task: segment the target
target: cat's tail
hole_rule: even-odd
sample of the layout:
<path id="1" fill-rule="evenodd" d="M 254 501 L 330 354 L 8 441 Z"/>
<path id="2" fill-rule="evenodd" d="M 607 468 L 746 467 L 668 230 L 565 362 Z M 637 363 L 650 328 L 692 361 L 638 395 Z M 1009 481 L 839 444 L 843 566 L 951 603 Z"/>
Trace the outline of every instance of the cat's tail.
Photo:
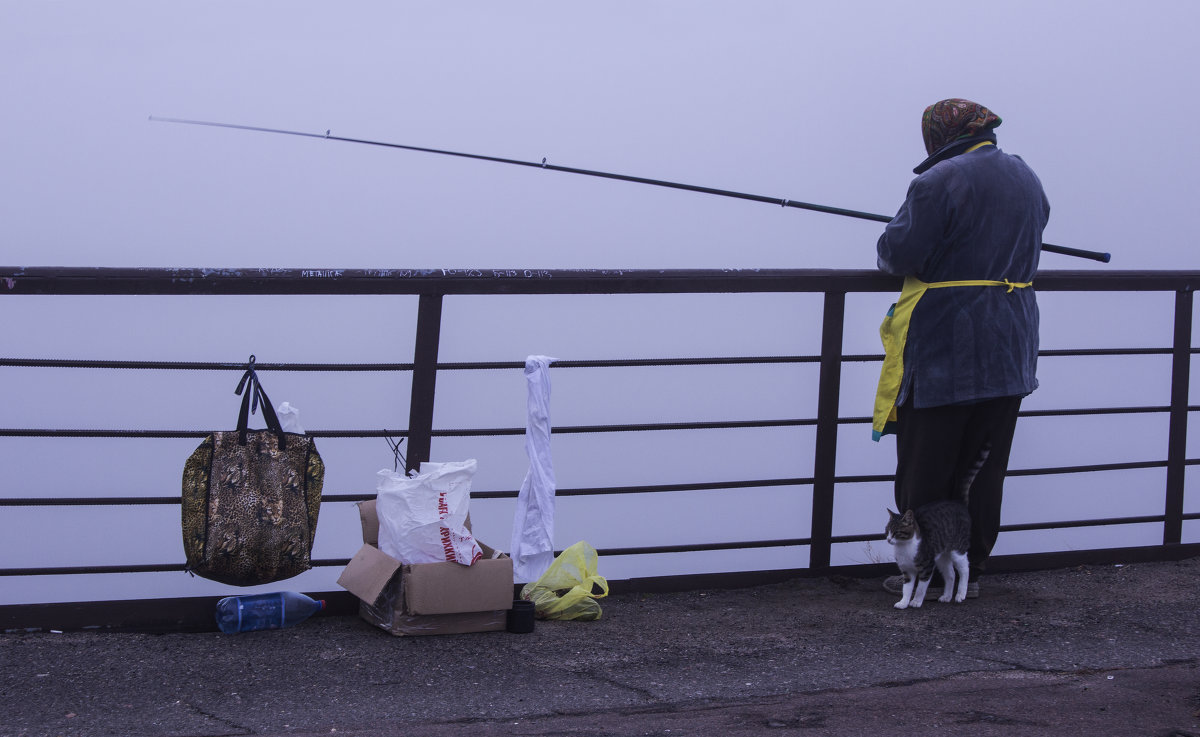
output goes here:
<path id="1" fill-rule="evenodd" d="M 986 442 L 981 448 L 976 459 L 965 473 L 959 488 L 959 497 L 964 505 L 969 504 L 971 486 L 980 471 L 986 462 L 990 454 L 991 444 Z"/>

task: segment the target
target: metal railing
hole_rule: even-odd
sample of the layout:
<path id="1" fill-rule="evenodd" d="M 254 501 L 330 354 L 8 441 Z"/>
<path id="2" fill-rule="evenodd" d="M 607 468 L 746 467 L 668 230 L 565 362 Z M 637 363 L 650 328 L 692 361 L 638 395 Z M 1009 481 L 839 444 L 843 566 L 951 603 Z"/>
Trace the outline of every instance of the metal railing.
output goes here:
<path id="1" fill-rule="evenodd" d="M 784 270 L 367 270 L 0 268 L 0 295 L 417 295 L 419 300 L 412 363 L 256 364 L 259 371 L 411 371 L 412 385 L 407 429 L 309 430 L 314 437 L 364 438 L 403 435 L 408 439 L 407 462 L 410 469 L 429 458 L 433 438 L 523 434 L 524 428 L 434 428 L 435 385 L 440 372 L 522 368 L 515 362 L 438 363 L 443 300 L 460 295 L 586 295 L 745 293 L 812 293 L 823 295 L 820 355 L 557 361 L 556 369 L 815 363 L 819 369 L 817 416 L 793 419 L 595 425 L 554 427 L 554 434 L 654 432 L 698 429 L 803 426 L 815 428 L 812 477 L 693 483 L 558 489 L 559 497 L 803 485 L 812 488 L 812 519 L 809 534 L 787 539 L 601 549 L 601 555 L 635 555 L 804 545 L 809 551 L 808 568 L 784 573 L 878 572 L 879 566 L 831 566 L 832 545 L 879 540 L 881 535 L 833 535 L 834 499 L 840 485 L 891 481 L 891 475 L 838 475 L 836 465 L 839 426 L 869 423 L 870 418 L 838 416 L 843 364 L 881 360 L 877 354 L 844 355 L 843 340 L 847 293 L 898 292 L 901 280 L 874 271 Z M 1013 470 L 1011 476 L 1166 468 L 1162 514 L 1078 520 L 1058 520 L 1003 526 L 1002 532 L 1145 523 L 1162 524 L 1162 543 L 1151 548 L 1038 553 L 1008 565 L 1038 567 L 1123 556 L 1147 559 L 1180 557 L 1200 552 L 1198 545 L 1183 543 L 1183 523 L 1200 515 L 1184 513 L 1185 468 L 1200 462 L 1186 457 L 1188 413 L 1200 408 L 1188 405 L 1194 288 L 1200 284 L 1200 272 L 1162 271 L 1048 271 L 1037 275 L 1038 292 L 1166 292 L 1174 294 L 1173 343 L 1165 347 L 1044 350 L 1042 356 L 1162 355 L 1171 357 L 1170 404 L 1161 406 L 1026 410 L 1021 417 L 1145 413 L 1170 415 L 1166 456 L 1129 462 Z M 242 363 L 126 361 L 0 356 L 0 367 L 36 368 L 241 370 Z M 0 437 L 151 438 L 202 438 L 206 430 L 113 430 L 0 427 Z M 179 497 L 0 497 L 0 507 L 159 505 L 179 504 Z M 0 577 L 182 571 L 184 563 L 104 566 L 6 567 L 0 561 Z M 516 490 L 473 491 L 474 498 L 516 497 Z M 367 496 L 332 493 L 324 501 L 358 501 Z M 314 560 L 316 566 L 341 566 L 347 560 Z M 735 581 L 759 580 L 751 574 L 728 574 Z M 691 582 L 713 582 L 720 576 Z"/>

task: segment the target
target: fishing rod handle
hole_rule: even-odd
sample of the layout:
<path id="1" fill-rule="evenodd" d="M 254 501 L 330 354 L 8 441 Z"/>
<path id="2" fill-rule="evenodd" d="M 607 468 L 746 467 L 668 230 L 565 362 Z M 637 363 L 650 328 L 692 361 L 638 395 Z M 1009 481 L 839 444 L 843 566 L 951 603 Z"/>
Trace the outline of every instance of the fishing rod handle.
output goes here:
<path id="1" fill-rule="evenodd" d="M 1047 243 L 1043 243 L 1041 249 L 1044 251 L 1088 259 L 1104 263 L 1109 263 L 1111 259 L 1111 254 L 1106 252 L 1099 252 L 1056 245 Z"/>

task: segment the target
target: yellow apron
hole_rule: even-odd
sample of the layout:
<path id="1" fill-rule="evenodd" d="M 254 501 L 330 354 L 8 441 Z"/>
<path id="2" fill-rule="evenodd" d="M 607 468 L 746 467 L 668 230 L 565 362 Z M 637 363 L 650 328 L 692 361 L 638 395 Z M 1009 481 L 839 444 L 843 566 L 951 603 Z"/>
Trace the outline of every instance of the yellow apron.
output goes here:
<path id="1" fill-rule="evenodd" d="M 896 401 L 903 377 L 903 357 L 911 315 L 916 305 L 927 289 L 964 286 L 1001 286 L 1011 293 L 1013 289 L 1030 287 L 1032 282 L 1024 283 L 990 280 L 963 280 L 925 283 L 911 276 L 906 277 L 898 300 L 889 310 L 880 327 L 880 332 L 885 354 L 875 401 L 872 426 L 873 440 L 877 441 L 884 435 L 894 432 L 894 424 L 897 419 Z"/>

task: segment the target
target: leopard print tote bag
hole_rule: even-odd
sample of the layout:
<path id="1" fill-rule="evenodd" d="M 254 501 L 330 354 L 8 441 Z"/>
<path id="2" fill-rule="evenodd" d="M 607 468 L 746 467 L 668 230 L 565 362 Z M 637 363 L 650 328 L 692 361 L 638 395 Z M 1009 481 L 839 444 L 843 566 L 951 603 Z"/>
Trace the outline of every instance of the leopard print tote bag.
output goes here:
<path id="1" fill-rule="evenodd" d="M 310 436 L 282 431 L 277 415 L 256 376 L 253 355 L 235 393 L 242 396 L 237 430 L 211 433 L 185 462 L 182 489 L 182 528 L 187 570 L 201 577 L 236 586 L 255 586 L 293 577 L 311 568 L 311 549 L 316 530 L 324 476 L 324 464 Z M 248 430 L 248 420 L 261 404 L 267 429 Z"/>

